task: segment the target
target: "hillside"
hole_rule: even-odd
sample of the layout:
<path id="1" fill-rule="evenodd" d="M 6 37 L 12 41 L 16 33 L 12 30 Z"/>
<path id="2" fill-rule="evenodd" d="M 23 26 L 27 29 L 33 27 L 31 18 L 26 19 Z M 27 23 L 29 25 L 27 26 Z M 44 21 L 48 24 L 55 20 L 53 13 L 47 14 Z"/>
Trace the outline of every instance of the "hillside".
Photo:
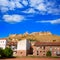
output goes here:
<path id="1" fill-rule="evenodd" d="M 13 41 L 17 41 L 23 39 L 27 39 L 33 41 L 48 42 L 56 42 L 54 41 L 59 42 L 60 42 L 60 36 L 54 35 L 50 32 L 34 32 L 30 34 L 26 32 L 27 33 L 21 34 L 12 34 L 8 36 L 8 40 Z"/>

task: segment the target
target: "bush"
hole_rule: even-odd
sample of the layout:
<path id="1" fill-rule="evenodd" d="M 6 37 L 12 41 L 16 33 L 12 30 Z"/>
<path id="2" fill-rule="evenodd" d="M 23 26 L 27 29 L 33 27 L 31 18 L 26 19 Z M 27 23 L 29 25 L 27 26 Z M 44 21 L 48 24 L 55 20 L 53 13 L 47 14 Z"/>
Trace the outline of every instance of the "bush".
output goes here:
<path id="1" fill-rule="evenodd" d="M 6 48 L 4 49 L 0 48 L 0 57 L 3 58 L 8 58 L 13 56 L 13 50 L 12 52 L 11 48 Z"/>
<path id="2" fill-rule="evenodd" d="M 51 54 L 52 56 L 51 51 L 47 51 L 46 56 L 51 56 Z"/>
<path id="3" fill-rule="evenodd" d="M 3 57 L 4 55 L 4 51 L 1 47 L 0 49 L 0 57 Z"/>
<path id="4" fill-rule="evenodd" d="M 5 48 L 4 53 L 5 57 L 8 57 L 6 58 L 11 57 L 13 56 L 13 50 L 12 52 L 11 48 Z"/>

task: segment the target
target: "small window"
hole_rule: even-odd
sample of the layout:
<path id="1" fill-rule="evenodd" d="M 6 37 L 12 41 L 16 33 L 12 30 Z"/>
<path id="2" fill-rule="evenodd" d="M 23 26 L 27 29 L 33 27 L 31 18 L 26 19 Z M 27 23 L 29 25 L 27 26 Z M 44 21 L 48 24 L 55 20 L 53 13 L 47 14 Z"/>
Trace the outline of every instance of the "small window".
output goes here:
<path id="1" fill-rule="evenodd" d="M 53 40 L 53 42 L 56 42 L 56 40 Z"/>
<path id="2" fill-rule="evenodd" d="M 56 54 L 55 50 L 54 53 Z"/>
<path id="3" fill-rule="evenodd" d="M 40 52 L 42 52 L 41 50 Z"/>
<path id="4" fill-rule="evenodd" d="M 4 41 L 3 42 L 4 44 Z"/>
<path id="5" fill-rule="evenodd" d="M 45 46 L 44 46 L 41 48 L 45 50 Z"/>
<path id="6" fill-rule="evenodd" d="M 1 42 L 2 44 L 2 41 Z"/>
<path id="7" fill-rule="evenodd" d="M 60 49 L 58 48 L 57 48 L 58 50 Z"/>
<path id="8" fill-rule="evenodd" d="M 50 51 L 52 51 L 52 47 L 50 47 Z"/>
<path id="9" fill-rule="evenodd" d="M 55 49 L 57 49 L 56 46 Z"/>
<path id="10" fill-rule="evenodd" d="M 44 53 L 43 55 L 45 55 Z"/>
<path id="11" fill-rule="evenodd" d="M 22 54 L 22 52 L 19 53 Z"/>
<path id="12" fill-rule="evenodd" d="M 39 52 L 37 50 L 37 55 L 39 55 Z"/>
<path id="13" fill-rule="evenodd" d="M 42 48 L 42 46 L 39 47 Z"/>
<path id="14" fill-rule="evenodd" d="M 45 52 L 44 50 L 43 52 Z"/>
<path id="15" fill-rule="evenodd" d="M 14 52 L 15 55 L 17 52 Z"/>
<path id="16" fill-rule="evenodd" d="M 37 50 L 41 48 L 39 47 L 37 47 Z"/>

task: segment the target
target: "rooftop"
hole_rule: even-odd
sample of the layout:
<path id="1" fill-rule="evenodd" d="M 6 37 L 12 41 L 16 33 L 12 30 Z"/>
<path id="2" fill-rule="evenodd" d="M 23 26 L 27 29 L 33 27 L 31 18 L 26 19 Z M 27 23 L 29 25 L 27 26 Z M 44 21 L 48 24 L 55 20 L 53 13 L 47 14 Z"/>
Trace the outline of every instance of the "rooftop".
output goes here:
<path id="1" fill-rule="evenodd" d="M 34 46 L 60 46 L 60 42 L 35 42 Z"/>
<path id="2" fill-rule="evenodd" d="M 0 40 L 8 40 L 5 38 L 0 38 Z"/>

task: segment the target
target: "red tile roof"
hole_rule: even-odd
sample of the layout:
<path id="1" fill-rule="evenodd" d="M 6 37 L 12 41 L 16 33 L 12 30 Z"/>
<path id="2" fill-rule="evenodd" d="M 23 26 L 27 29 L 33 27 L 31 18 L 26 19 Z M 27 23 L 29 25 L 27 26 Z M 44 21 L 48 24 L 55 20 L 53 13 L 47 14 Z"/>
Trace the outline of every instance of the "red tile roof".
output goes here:
<path id="1" fill-rule="evenodd" d="M 60 46 L 60 42 L 35 42 L 34 46 Z"/>
<path id="2" fill-rule="evenodd" d="M 5 38 L 0 38 L 0 40 L 8 40 Z"/>
<path id="3" fill-rule="evenodd" d="M 8 42 L 7 45 L 17 45 L 17 42 Z"/>

